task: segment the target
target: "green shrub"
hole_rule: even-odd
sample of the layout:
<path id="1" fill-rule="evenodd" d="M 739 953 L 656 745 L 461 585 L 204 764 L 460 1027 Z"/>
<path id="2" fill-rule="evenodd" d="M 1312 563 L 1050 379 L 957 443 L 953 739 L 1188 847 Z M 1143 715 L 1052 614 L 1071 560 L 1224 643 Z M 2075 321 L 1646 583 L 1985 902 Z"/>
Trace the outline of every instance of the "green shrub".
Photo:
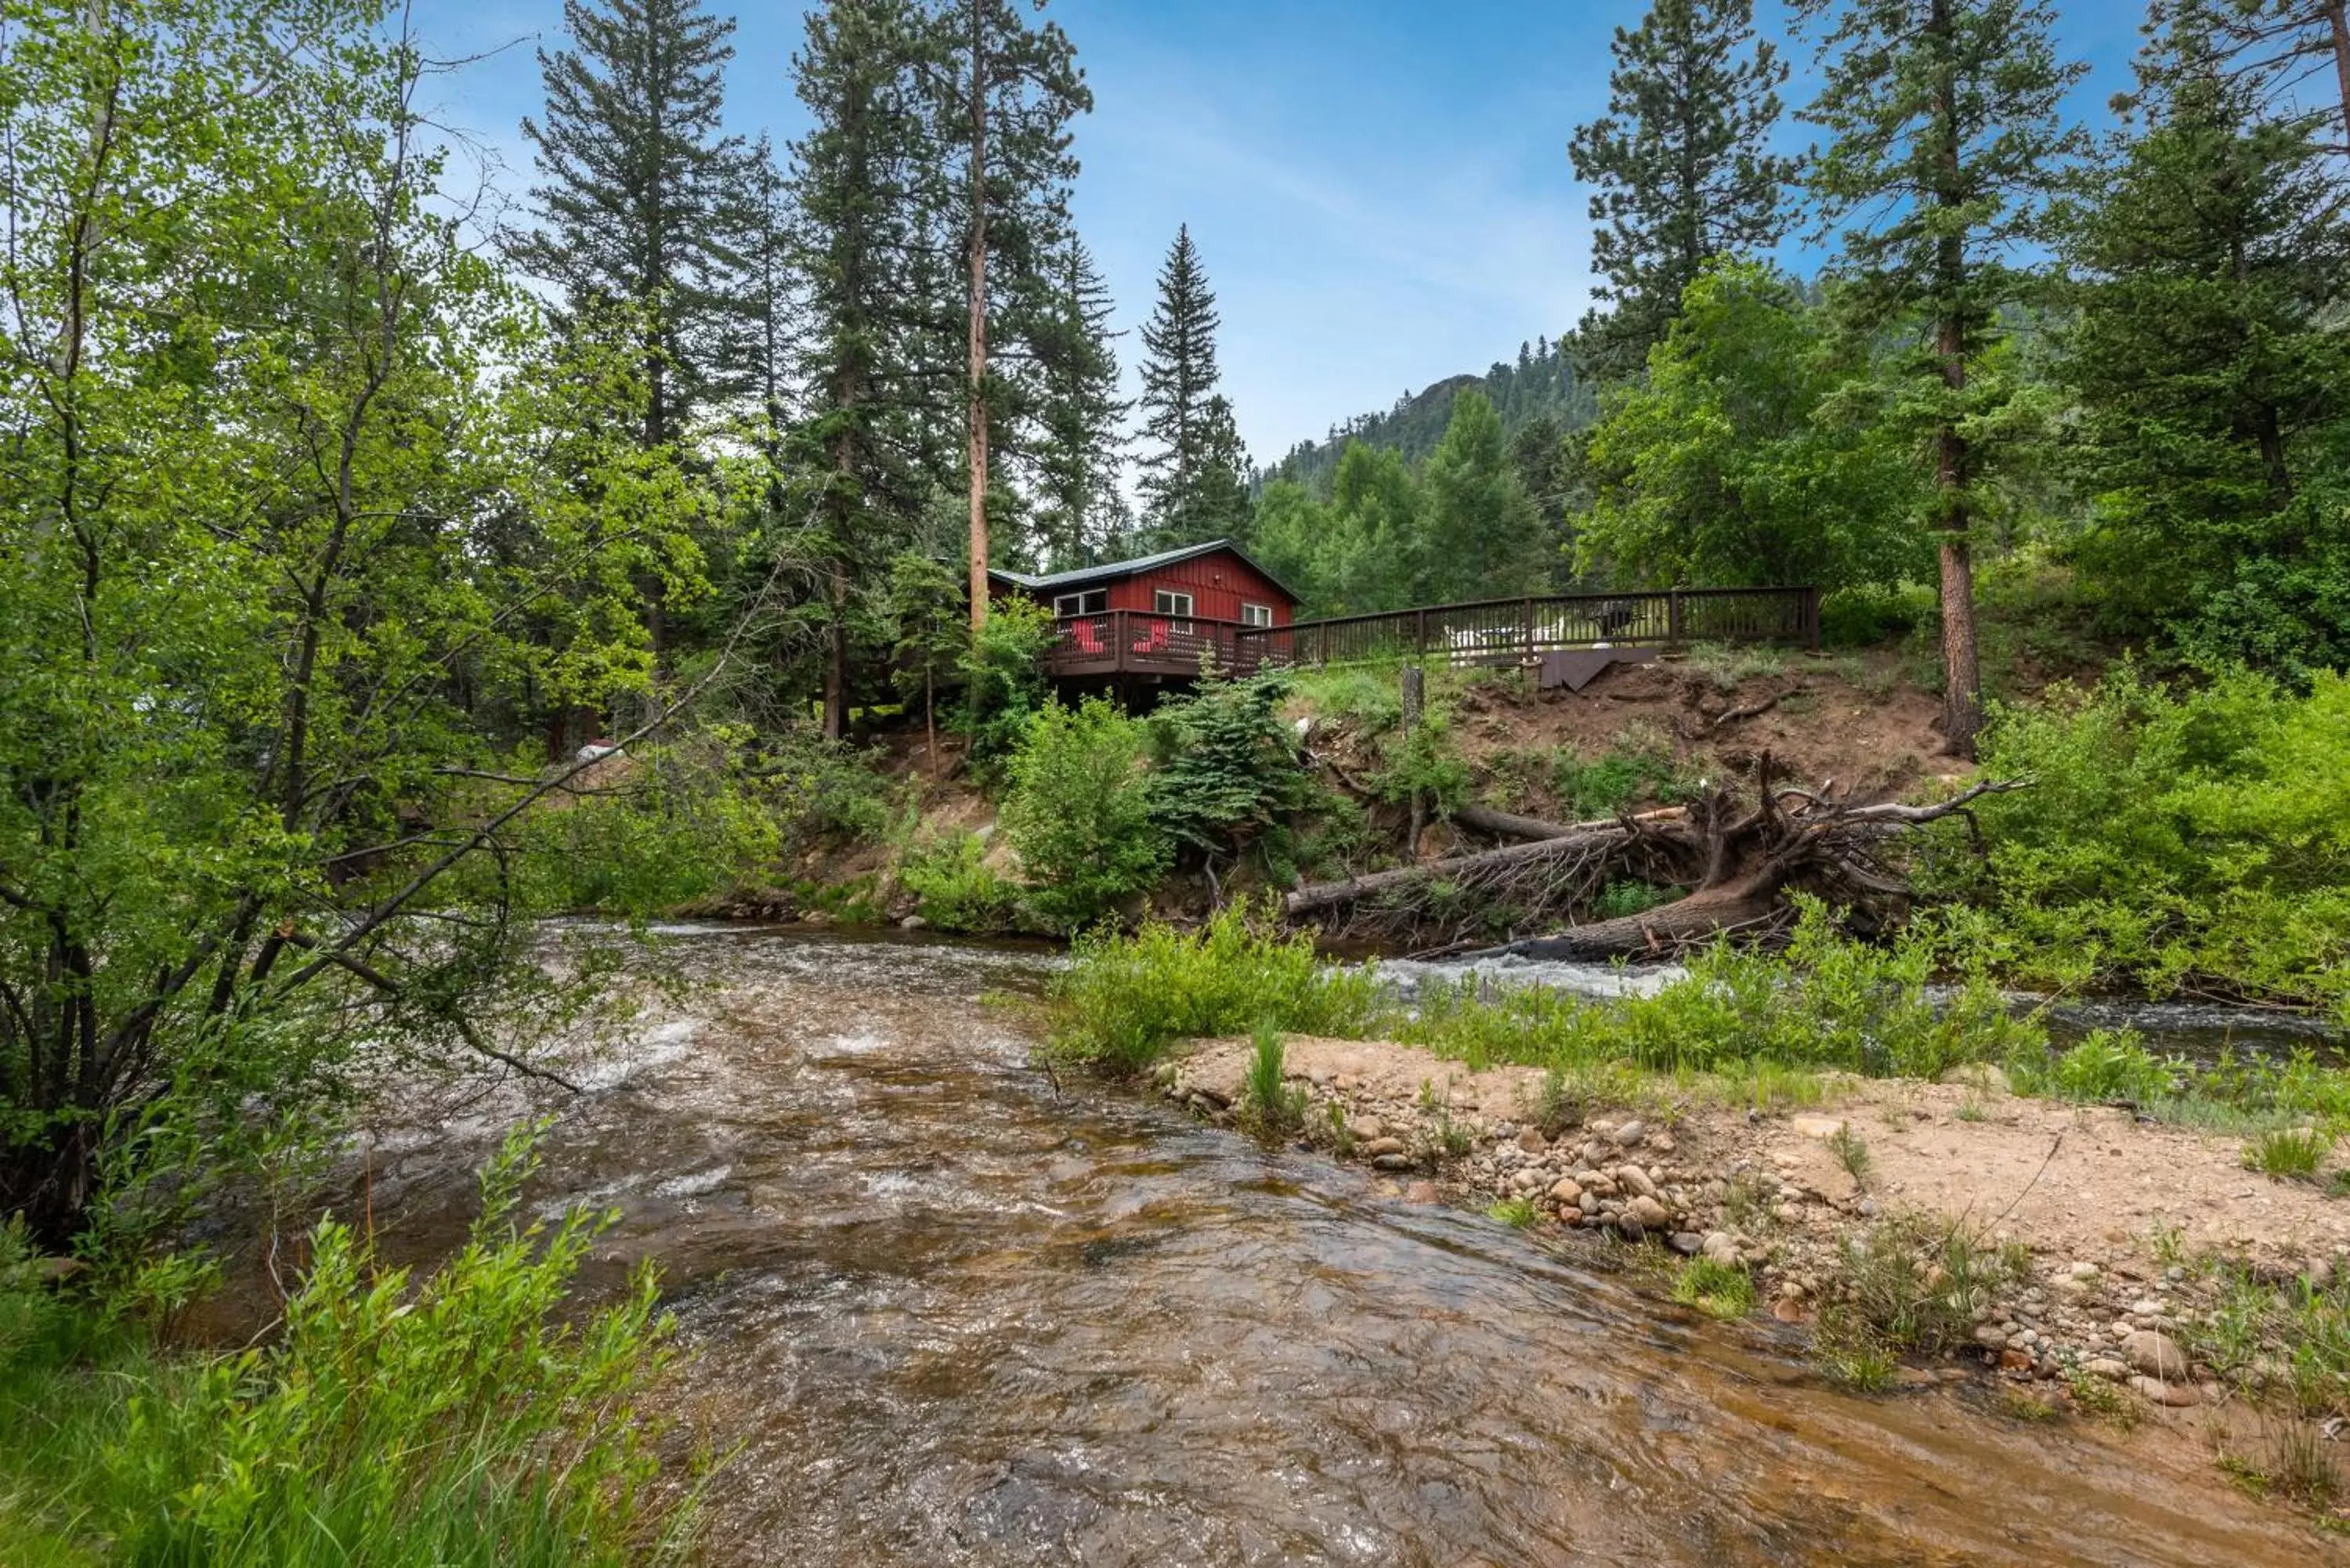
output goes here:
<path id="1" fill-rule="evenodd" d="M 1240 1116 L 1243 1124 L 1261 1137 L 1274 1139 L 1303 1126 L 1308 1097 L 1305 1089 L 1286 1082 L 1284 1044 L 1281 1030 L 1262 1021 L 1253 1031 L 1253 1051 L 1243 1081 Z"/>
<path id="2" fill-rule="evenodd" d="M 1593 920 L 1614 919 L 1640 914 L 1675 901 L 1682 895 L 1679 890 L 1630 880 L 1618 880 L 1607 884 L 1591 902 L 1587 918 Z"/>
<path id="3" fill-rule="evenodd" d="M 1898 1214 L 1843 1242 L 1827 1282 L 1828 1300 L 1822 1315 L 1823 1338 L 1846 1346 L 1876 1345 L 1887 1351 L 1930 1355 L 1954 1349 L 1969 1338 L 1976 1312 L 2020 1275 L 2022 1261 L 1961 1224 L 1918 1214 Z"/>
<path id="4" fill-rule="evenodd" d="M 1325 969 L 1306 934 L 1280 935 L 1269 910 L 1260 917 L 1237 904 L 1222 909 L 1198 931 L 1185 932 L 1151 921 L 1130 938 L 1098 932 L 1078 940 L 1071 966 L 1056 978 L 1050 994 L 1055 1016 L 1053 1046 L 1061 1054 L 1114 1070 L 1139 1071 L 1181 1039 L 1232 1035 L 1263 1023 L 1284 1032 L 1359 1038 L 1383 1012 L 1382 992 L 1375 969 Z"/>
<path id="5" fill-rule="evenodd" d="M 1495 1201 L 1486 1210 L 1487 1217 L 1513 1229 L 1526 1229 L 1537 1222 L 1540 1214 L 1531 1198 L 1513 1197 Z"/>
<path id="6" fill-rule="evenodd" d="M 1579 820 L 1609 817 L 1644 796 L 1661 797 L 1670 794 L 1679 774 L 1669 750 L 1635 749 L 1620 746 L 1588 760 L 1570 747 L 1562 747 L 1553 755 L 1550 785 L 1565 815 Z"/>
<path id="7" fill-rule="evenodd" d="M 2006 1064 L 2012 1083 L 2021 1093 L 2086 1103 L 2121 1100 L 2143 1106 L 2174 1094 L 2178 1085 L 2174 1066 L 2151 1055 L 2129 1030 L 2098 1029 L 2062 1054 L 2051 1055 L 2045 1046 L 2016 1052 Z"/>
<path id="8" fill-rule="evenodd" d="M 962 662 L 965 684 L 960 724 L 968 740 L 970 763 L 983 778 L 993 779 L 1003 760 L 1024 742 L 1031 718 L 1047 702 L 1050 686 L 1041 662 L 1058 637 L 1057 624 L 1048 609 L 1022 597 L 996 600 Z"/>
<path id="9" fill-rule="evenodd" d="M 593 793 L 558 794 L 514 822 L 504 864 L 522 897 L 536 910 L 598 910 L 632 917 L 653 914 L 757 877 L 783 846 L 785 815 L 776 805 L 778 784 L 739 763 L 725 735 L 706 735 L 673 747 L 642 750 L 615 760 L 609 774 L 593 781 Z M 460 887 L 487 895 L 500 868 L 487 865 L 463 872 Z"/>
<path id="10" fill-rule="evenodd" d="M 1152 887 L 1170 861 L 1170 845 L 1151 815 L 1151 792 L 1141 766 L 1143 727 L 1109 701 L 1095 696 L 1070 709 L 1052 699 L 1032 718 L 1008 768 L 1011 785 L 1001 816 L 1002 829 L 1018 853 L 1031 888 L 1028 901 L 1056 929 L 1074 930 L 1097 919 L 1116 902 Z"/>
<path id="11" fill-rule="evenodd" d="M 1977 812 L 1989 843 L 1988 863 L 1979 865 L 1955 836 L 1933 864 L 1939 887 L 1974 901 L 1991 918 L 1951 927 L 1954 940 L 2023 982 L 2050 987 L 2127 983 L 2164 995 L 2185 985 L 2343 1008 L 2350 1019 L 2350 677 L 2320 674 L 2303 697 L 2251 674 L 2229 674 L 2194 690 L 2150 682 L 2125 665 L 2091 691 L 2054 689 L 2039 707 L 2001 709 L 1983 742 L 1985 775 L 2032 778 L 2031 790 L 1984 799 Z"/>
<path id="12" fill-rule="evenodd" d="M 1242 680 L 1203 679 L 1192 693 L 1165 701 L 1146 722 L 1151 745 L 1150 808 L 1153 822 L 1174 842 L 1202 855 L 1232 857 L 1268 836 L 1283 836 L 1287 819 L 1304 806 L 1314 793 L 1313 781 L 1300 760 L 1296 740 L 1278 711 L 1286 691 L 1286 676 L 1273 672 Z"/>
<path id="13" fill-rule="evenodd" d="M 897 870 L 899 883 L 918 899 L 918 912 L 932 925 L 945 930 L 970 933 L 1008 932 L 1021 929 L 1020 889 L 984 864 L 985 844 L 976 834 L 958 833 L 909 847 Z"/>
<path id="14" fill-rule="evenodd" d="M 676 1493 L 660 1486 L 652 1430 L 636 1403 L 666 1358 L 649 1272 L 620 1303 L 566 1325 L 568 1287 L 599 1226 L 578 1213 L 554 1227 L 515 1224 L 516 1195 L 528 1165 L 527 1140 L 513 1140 L 484 1179 L 484 1210 L 468 1247 L 425 1281 L 380 1265 L 362 1239 L 330 1220 L 313 1232 L 310 1268 L 286 1305 L 283 1335 L 272 1345 L 213 1360 L 166 1355 L 128 1324 L 9 1283 L 0 1257 L 0 1413 L 13 1437 L 0 1459 L 0 1521 L 17 1548 L 59 1562 L 109 1560 L 265 1568 L 295 1563 L 361 1563 L 400 1568 L 660 1563 L 682 1555 L 686 1520 Z"/>

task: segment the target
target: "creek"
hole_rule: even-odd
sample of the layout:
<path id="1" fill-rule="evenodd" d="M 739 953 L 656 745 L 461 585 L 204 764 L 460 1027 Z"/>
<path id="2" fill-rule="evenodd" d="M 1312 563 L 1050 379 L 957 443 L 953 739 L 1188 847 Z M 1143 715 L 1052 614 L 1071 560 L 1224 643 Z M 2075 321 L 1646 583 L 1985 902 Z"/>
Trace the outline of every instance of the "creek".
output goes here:
<path id="1" fill-rule="evenodd" d="M 582 1200 L 618 1209 L 590 1283 L 609 1284 L 639 1258 L 657 1260 L 687 1356 L 672 1404 L 690 1435 L 733 1453 L 708 1493 L 710 1553 L 721 1564 L 2225 1564 L 2314 1561 L 2307 1534 L 2220 1486 L 2192 1444 L 2126 1440 L 2083 1423 L 2032 1428 L 1995 1416 L 1985 1384 L 1874 1399 L 1839 1394 L 1804 1363 L 1803 1332 L 1764 1320 L 1721 1326 L 1683 1311 L 1593 1243 L 1519 1233 L 1475 1215 L 1404 1201 L 1367 1170 L 1197 1124 L 1148 1096 L 1054 1080 L 1034 1065 L 1020 1012 L 989 999 L 1037 991 L 1058 958 L 1014 947 L 776 929 L 681 927 L 670 935 L 699 987 L 667 1015 L 640 1021 L 580 1098 L 558 1097 L 529 1199 L 549 1212 Z M 444 1255 L 463 1230 L 473 1167 L 526 1098 L 513 1086 L 407 1105 L 369 1147 L 366 1199 L 395 1255 Z"/>

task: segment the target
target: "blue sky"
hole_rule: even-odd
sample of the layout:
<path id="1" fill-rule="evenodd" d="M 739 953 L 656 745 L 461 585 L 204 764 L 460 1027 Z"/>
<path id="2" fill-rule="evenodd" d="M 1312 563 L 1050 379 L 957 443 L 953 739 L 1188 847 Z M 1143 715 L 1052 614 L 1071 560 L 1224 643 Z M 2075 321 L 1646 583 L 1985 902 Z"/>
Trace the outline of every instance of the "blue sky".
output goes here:
<path id="1" fill-rule="evenodd" d="M 1222 364 L 1244 438 L 1261 462 L 1351 414 L 1384 407 L 1401 393 L 1515 354 L 1518 343 L 1572 326 L 1588 299 L 1588 222 L 1565 152 L 1574 126 L 1603 110 L 1612 28 L 1637 24 L 1646 0 L 1053 0 L 1051 11 L 1073 36 L 1097 104 L 1078 130 L 1077 216 L 1130 328 L 1149 313 L 1156 270 L 1180 223 L 1189 222 L 1220 301 Z M 413 18 L 432 52 L 447 58 L 500 51 L 437 82 L 438 118 L 472 133 L 505 164 L 497 183 L 519 196 L 532 172 L 516 122 L 540 101 L 534 43 L 561 43 L 561 0 L 414 0 Z M 740 13 L 728 98 L 732 128 L 787 140 L 805 125 L 787 76 L 805 8 L 784 4 Z M 2062 0 L 2059 45 L 2093 67 L 2074 99 L 2079 118 L 2102 124 L 2107 97 L 2125 85 L 2142 8 L 2127 0 Z M 1758 26 L 1784 47 L 1798 73 L 1786 96 L 1796 106 L 1809 97 L 1810 44 L 1788 39 L 1779 0 L 1760 0 Z M 1129 370 L 1139 348 L 1131 329 L 1118 345 Z M 1789 123 L 1783 140 L 1804 146 L 1810 128 Z"/>

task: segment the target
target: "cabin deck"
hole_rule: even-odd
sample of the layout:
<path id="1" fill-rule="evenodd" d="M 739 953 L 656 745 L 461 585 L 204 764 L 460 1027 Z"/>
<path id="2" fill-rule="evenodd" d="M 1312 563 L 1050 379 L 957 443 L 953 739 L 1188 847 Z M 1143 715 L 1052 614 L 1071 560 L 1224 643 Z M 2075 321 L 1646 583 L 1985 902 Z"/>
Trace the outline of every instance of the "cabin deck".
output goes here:
<path id="1" fill-rule="evenodd" d="M 1617 647 L 1669 647 L 1697 641 L 1818 644 L 1820 592 L 1811 587 L 1765 587 L 1545 596 L 1409 609 L 1268 627 L 1206 618 L 1120 609 L 1063 619 L 1045 667 L 1054 679 L 1137 676 L 1195 678 L 1206 659 L 1224 672 L 1245 675 L 1260 670 L 1413 659 L 1461 666 L 1531 664 L 1545 654 L 1574 649 Z"/>

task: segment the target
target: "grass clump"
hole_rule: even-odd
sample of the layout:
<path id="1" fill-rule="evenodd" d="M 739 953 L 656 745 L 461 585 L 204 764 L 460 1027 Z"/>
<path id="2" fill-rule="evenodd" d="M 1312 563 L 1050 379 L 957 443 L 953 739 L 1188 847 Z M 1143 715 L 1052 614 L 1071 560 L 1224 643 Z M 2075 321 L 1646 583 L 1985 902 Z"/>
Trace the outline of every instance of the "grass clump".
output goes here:
<path id="1" fill-rule="evenodd" d="M 1513 1197 L 1496 1201 L 1486 1211 L 1489 1218 L 1515 1229 L 1525 1229 L 1534 1225 L 1539 1217 L 1535 1203 L 1528 1197 Z"/>
<path id="2" fill-rule="evenodd" d="M 1055 1018 L 1051 1047 L 1059 1056 L 1117 1073 L 1148 1068 L 1177 1040 L 1234 1034 L 1262 1023 L 1288 1033 L 1363 1037 L 1383 1014 L 1382 987 L 1374 971 L 1324 968 L 1308 936 L 1275 932 L 1271 913 L 1234 904 L 1193 933 L 1150 922 L 1130 938 L 1098 932 L 1078 940 L 1072 966 L 1057 978 L 1050 996 Z"/>
<path id="3" fill-rule="evenodd" d="M 2245 1147 L 2241 1158 L 2244 1167 L 2276 1179 L 2315 1181 L 2322 1161 L 2332 1147 L 2331 1137 L 2312 1128 L 2286 1128 L 2264 1132 Z"/>
<path id="4" fill-rule="evenodd" d="M 1865 1188 L 1872 1164 L 1873 1158 L 1865 1139 L 1853 1130 L 1848 1123 L 1840 1123 L 1827 1140 L 1827 1146 L 1856 1187 Z"/>
<path id="5" fill-rule="evenodd" d="M 1260 1022 L 1253 1033 L 1253 1052 L 1243 1079 L 1240 1115 L 1243 1125 L 1262 1137 L 1277 1138 L 1304 1126 L 1308 1102 L 1307 1090 L 1286 1081 L 1284 1044 L 1281 1033 L 1268 1023 Z"/>
<path id="6" fill-rule="evenodd" d="M 483 1179 L 484 1209 L 467 1248 L 429 1278 L 380 1267 L 365 1240 L 329 1220 L 311 1233 L 312 1265 L 286 1305 L 282 1335 L 272 1345 L 214 1359 L 167 1353 L 135 1319 L 26 1283 L 22 1236 L 0 1238 L 0 1422 L 12 1435 L 0 1458 L 0 1524 L 16 1561 L 263 1565 L 362 1563 L 400 1568 L 662 1563 L 682 1556 L 689 1513 L 667 1490 L 637 1400 L 668 1359 L 653 1278 L 642 1272 L 624 1299 L 571 1325 L 563 1322 L 571 1282 L 601 1225 L 576 1211 L 555 1227 L 515 1223 L 516 1196 L 530 1162 L 526 1137 L 516 1137 Z"/>
<path id="7" fill-rule="evenodd" d="M 2066 1369 L 2064 1375 L 2067 1391 L 2075 1407 L 2084 1414 L 2126 1431 L 2134 1428 L 2143 1417 L 2143 1406 L 2120 1387 L 2076 1365 Z"/>
<path id="8" fill-rule="evenodd" d="M 1820 1342 L 1830 1363 L 1875 1351 L 1889 1361 L 1902 1354 L 1934 1355 L 1954 1349 L 1968 1339 L 1978 1310 L 1991 1303 L 1997 1292 L 2019 1277 L 2024 1259 L 1964 1227 L 1910 1213 L 1890 1216 L 1868 1231 L 1844 1242 L 1833 1264 L 1821 1316 Z"/>
<path id="9" fill-rule="evenodd" d="M 1693 1306 L 1713 1317 L 1727 1320 L 1742 1318 L 1752 1311 L 1758 1298 L 1752 1279 L 1746 1270 L 1700 1256 L 1688 1261 L 1677 1272 L 1672 1288 L 1672 1298 L 1682 1304 Z"/>

